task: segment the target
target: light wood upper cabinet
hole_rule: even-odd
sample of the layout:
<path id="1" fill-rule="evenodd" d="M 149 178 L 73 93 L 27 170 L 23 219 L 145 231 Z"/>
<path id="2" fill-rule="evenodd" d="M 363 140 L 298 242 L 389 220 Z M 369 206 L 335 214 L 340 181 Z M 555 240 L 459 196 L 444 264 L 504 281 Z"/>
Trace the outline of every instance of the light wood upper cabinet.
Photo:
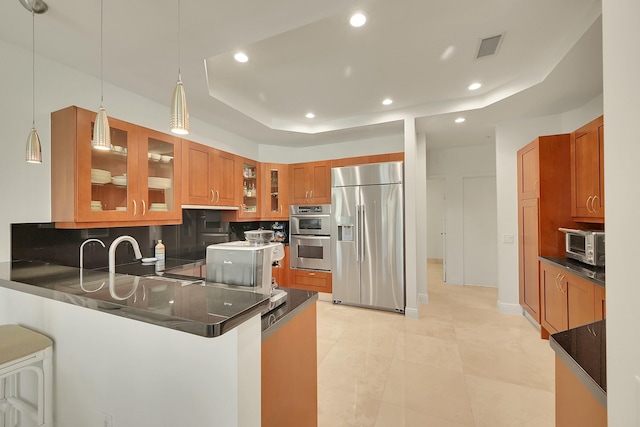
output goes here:
<path id="1" fill-rule="evenodd" d="M 572 133 L 571 144 L 571 188 L 572 216 L 580 222 L 604 223 L 604 129 L 603 118 L 602 116 Z"/>
<path id="2" fill-rule="evenodd" d="M 262 191 L 260 203 L 262 212 L 262 218 L 266 220 L 289 220 L 289 165 L 272 163 L 261 163 L 259 175 L 262 179 L 261 187 Z"/>
<path id="3" fill-rule="evenodd" d="M 215 194 L 213 190 L 213 169 L 215 150 L 209 147 L 189 141 L 183 139 L 183 168 L 184 172 L 182 182 L 182 203 L 194 205 L 212 205 L 215 199 Z"/>
<path id="4" fill-rule="evenodd" d="M 238 211 L 238 219 L 242 220 L 253 219 L 260 219 L 261 212 L 260 209 L 260 199 L 262 191 L 259 184 L 262 182 L 259 171 L 258 163 L 252 160 L 245 158 L 239 158 L 236 167 L 236 175 L 240 175 L 242 179 L 242 185 L 238 187 L 238 197 L 241 201 L 240 207 Z"/>
<path id="5" fill-rule="evenodd" d="M 175 224 L 181 222 L 181 188 L 180 184 L 181 164 L 181 139 L 109 117 L 111 132 L 112 149 L 103 151 L 92 148 L 91 143 L 95 113 L 76 107 L 69 107 L 51 114 L 52 173 L 51 177 L 52 211 L 52 221 L 60 228 L 81 228 L 126 225 Z"/>
<path id="6" fill-rule="evenodd" d="M 539 144 L 529 144 L 526 148 L 518 152 L 518 196 L 519 200 L 539 197 Z"/>
<path id="7" fill-rule="evenodd" d="M 331 204 L 331 165 L 330 161 L 320 161 L 318 162 L 302 163 L 290 165 L 289 177 L 291 182 L 290 187 L 290 204 Z"/>
<path id="8" fill-rule="evenodd" d="M 182 178 L 182 204 L 191 205 L 220 206 L 238 206 L 239 175 L 235 167 L 239 162 L 238 156 L 200 144 L 189 141 L 183 139 L 183 168 L 184 172 Z"/>
<path id="9" fill-rule="evenodd" d="M 240 203 L 237 196 L 241 183 L 239 176 L 237 166 L 241 160 L 238 156 L 219 150 L 215 150 L 214 155 L 214 170 L 213 189 L 215 193 L 215 205 L 220 206 L 236 206 Z"/>
<path id="10" fill-rule="evenodd" d="M 404 152 L 396 152 L 398 153 L 393 153 L 374 155 L 345 158 L 331 160 L 331 168 L 366 164 L 388 162 L 400 161 L 404 161 Z"/>

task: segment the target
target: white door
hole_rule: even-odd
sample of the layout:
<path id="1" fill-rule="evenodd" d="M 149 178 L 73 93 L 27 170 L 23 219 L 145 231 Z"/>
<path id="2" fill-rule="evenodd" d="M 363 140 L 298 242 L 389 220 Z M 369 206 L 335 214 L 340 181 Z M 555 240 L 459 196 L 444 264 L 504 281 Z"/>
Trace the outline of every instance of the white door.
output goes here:
<path id="1" fill-rule="evenodd" d="M 464 283 L 476 285 L 497 287 L 497 210 L 496 177 L 472 177 L 463 179 L 463 265 Z"/>

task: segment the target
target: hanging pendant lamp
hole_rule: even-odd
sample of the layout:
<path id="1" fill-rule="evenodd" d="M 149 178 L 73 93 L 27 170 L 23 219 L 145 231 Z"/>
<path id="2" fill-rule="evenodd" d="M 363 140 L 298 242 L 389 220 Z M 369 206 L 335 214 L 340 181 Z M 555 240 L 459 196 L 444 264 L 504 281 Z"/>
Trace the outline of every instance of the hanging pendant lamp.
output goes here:
<path id="1" fill-rule="evenodd" d="M 103 94 L 104 92 L 103 87 L 104 83 L 103 74 L 103 0 L 100 3 L 101 8 L 100 15 L 100 63 L 101 85 L 101 101 L 94 125 L 93 133 L 93 137 L 91 142 L 93 147 L 100 150 L 111 150 L 111 144 L 110 129 L 106 112 L 103 106 Z"/>
<path id="2" fill-rule="evenodd" d="M 178 79 L 174 90 L 171 104 L 170 119 L 170 129 L 173 134 L 185 135 L 189 133 L 189 115 L 186 100 L 185 90 L 181 78 L 181 68 L 180 29 L 180 0 L 178 0 Z"/>
<path id="3" fill-rule="evenodd" d="M 27 139 L 25 160 L 29 163 L 42 163 L 42 152 L 40 140 L 35 125 L 35 19 L 36 7 L 31 7 L 32 21 L 32 97 L 33 95 L 32 104 L 32 128 Z M 41 6 L 44 5 L 44 9 L 39 9 L 43 11 L 36 13 L 44 13 L 47 9 L 46 3 L 42 2 Z"/>

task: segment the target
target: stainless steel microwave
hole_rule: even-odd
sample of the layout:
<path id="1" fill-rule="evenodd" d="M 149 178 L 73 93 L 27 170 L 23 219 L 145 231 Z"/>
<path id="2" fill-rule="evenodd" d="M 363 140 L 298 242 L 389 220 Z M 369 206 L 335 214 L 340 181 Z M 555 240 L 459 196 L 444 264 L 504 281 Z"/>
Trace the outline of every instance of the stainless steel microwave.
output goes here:
<path id="1" fill-rule="evenodd" d="M 566 237 L 566 256 L 589 265 L 601 267 L 605 266 L 605 235 L 604 231 L 579 230 L 575 229 L 560 228 L 559 230 L 565 233 Z"/>

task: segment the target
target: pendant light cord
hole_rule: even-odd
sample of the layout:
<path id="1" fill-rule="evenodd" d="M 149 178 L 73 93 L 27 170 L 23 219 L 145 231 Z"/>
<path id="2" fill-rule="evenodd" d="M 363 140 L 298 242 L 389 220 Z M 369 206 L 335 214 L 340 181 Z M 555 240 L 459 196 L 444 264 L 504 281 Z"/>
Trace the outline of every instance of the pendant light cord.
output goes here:
<path id="1" fill-rule="evenodd" d="M 103 77 L 103 0 L 101 0 L 100 7 L 101 5 L 100 16 L 100 67 L 101 89 L 101 102 L 100 106 L 103 107 L 104 80 Z"/>
<path id="2" fill-rule="evenodd" d="M 32 6 L 32 126 L 35 130 L 35 70 L 35 13 Z"/>
<path id="3" fill-rule="evenodd" d="M 178 81 L 182 82 L 181 81 L 181 24 L 180 26 L 181 21 L 180 12 L 181 8 L 180 4 L 180 0 L 178 0 L 178 73 L 179 71 Z"/>

